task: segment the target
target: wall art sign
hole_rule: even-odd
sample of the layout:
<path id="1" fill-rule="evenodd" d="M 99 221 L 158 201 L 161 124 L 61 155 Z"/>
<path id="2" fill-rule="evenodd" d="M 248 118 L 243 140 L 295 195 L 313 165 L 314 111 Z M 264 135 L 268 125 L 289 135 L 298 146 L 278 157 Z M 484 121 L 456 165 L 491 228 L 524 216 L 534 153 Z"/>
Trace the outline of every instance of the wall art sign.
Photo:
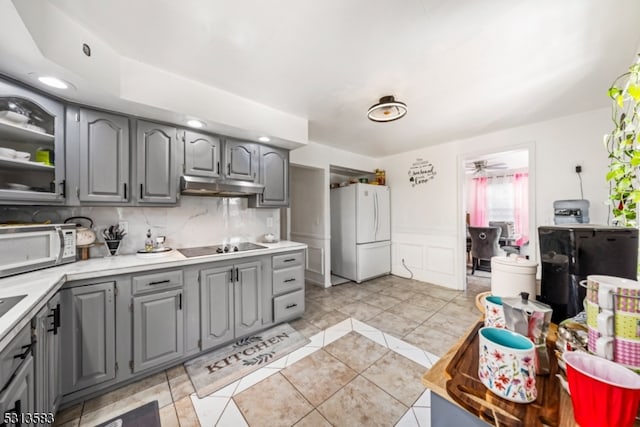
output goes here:
<path id="1" fill-rule="evenodd" d="M 409 181 L 414 188 L 417 185 L 424 184 L 433 179 L 434 179 L 437 173 L 434 169 L 434 165 L 427 160 L 424 160 L 418 157 L 411 165 L 408 171 Z"/>

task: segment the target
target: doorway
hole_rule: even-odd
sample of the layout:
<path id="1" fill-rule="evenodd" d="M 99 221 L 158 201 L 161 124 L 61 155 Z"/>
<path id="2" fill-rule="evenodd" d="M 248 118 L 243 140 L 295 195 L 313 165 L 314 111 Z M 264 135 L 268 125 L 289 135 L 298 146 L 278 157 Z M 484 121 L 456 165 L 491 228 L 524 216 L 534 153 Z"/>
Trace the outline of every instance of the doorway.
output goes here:
<path id="1" fill-rule="evenodd" d="M 535 259 L 536 251 L 533 154 L 534 147 L 532 143 L 506 150 L 475 153 L 462 156 L 460 163 L 461 181 L 461 211 L 459 215 L 463 239 L 463 249 L 461 270 L 465 288 L 473 287 L 479 290 L 490 290 L 491 280 L 490 256 L 513 254 Z M 500 237 L 495 233 L 484 233 L 483 227 L 500 227 Z M 486 236 L 490 236 L 491 243 L 486 240 Z M 483 258 L 473 257 L 479 253 Z"/>

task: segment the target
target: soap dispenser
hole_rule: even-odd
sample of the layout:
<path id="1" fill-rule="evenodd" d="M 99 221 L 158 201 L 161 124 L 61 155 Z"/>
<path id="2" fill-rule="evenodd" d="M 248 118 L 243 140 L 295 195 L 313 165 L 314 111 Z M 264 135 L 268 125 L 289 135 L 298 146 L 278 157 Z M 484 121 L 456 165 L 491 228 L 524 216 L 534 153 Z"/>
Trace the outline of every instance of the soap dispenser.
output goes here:
<path id="1" fill-rule="evenodd" d="M 145 241 L 145 251 L 148 252 L 152 252 L 154 248 L 154 243 L 151 237 L 151 231 L 152 230 L 148 229 L 146 236 L 147 237 Z"/>

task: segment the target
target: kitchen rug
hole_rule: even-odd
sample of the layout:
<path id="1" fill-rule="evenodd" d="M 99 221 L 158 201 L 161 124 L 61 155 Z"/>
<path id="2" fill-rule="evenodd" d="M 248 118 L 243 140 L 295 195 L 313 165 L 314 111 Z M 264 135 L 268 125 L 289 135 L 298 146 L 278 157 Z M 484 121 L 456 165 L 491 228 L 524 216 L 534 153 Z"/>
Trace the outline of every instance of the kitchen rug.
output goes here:
<path id="1" fill-rule="evenodd" d="M 268 364 L 307 344 L 311 341 L 295 330 L 287 322 L 272 328 L 241 339 L 233 343 L 188 361 L 184 365 L 198 396 L 202 398 Z"/>
<path id="2" fill-rule="evenodd" d="M 112 419 L 98 425 L 97 427 L 161 427 L 159 412 L 158 401 L 155 400 Z"/>

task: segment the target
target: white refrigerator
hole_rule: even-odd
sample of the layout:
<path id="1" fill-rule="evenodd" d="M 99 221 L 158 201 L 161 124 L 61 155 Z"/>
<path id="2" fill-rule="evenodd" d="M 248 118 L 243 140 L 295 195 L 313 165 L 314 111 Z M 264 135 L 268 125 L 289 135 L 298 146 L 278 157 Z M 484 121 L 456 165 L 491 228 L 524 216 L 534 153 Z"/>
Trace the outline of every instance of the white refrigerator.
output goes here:
<path id="1" fill-rule="evenodd" d="M 389 187 L 359 183 L 337 188 L 330 190 L 331 224 L 331 266 L 332 274 L 352 280 L 359 283 L 365 280 L 390 273 L 391 269 L 390 214 L 390 198 Z"/>

